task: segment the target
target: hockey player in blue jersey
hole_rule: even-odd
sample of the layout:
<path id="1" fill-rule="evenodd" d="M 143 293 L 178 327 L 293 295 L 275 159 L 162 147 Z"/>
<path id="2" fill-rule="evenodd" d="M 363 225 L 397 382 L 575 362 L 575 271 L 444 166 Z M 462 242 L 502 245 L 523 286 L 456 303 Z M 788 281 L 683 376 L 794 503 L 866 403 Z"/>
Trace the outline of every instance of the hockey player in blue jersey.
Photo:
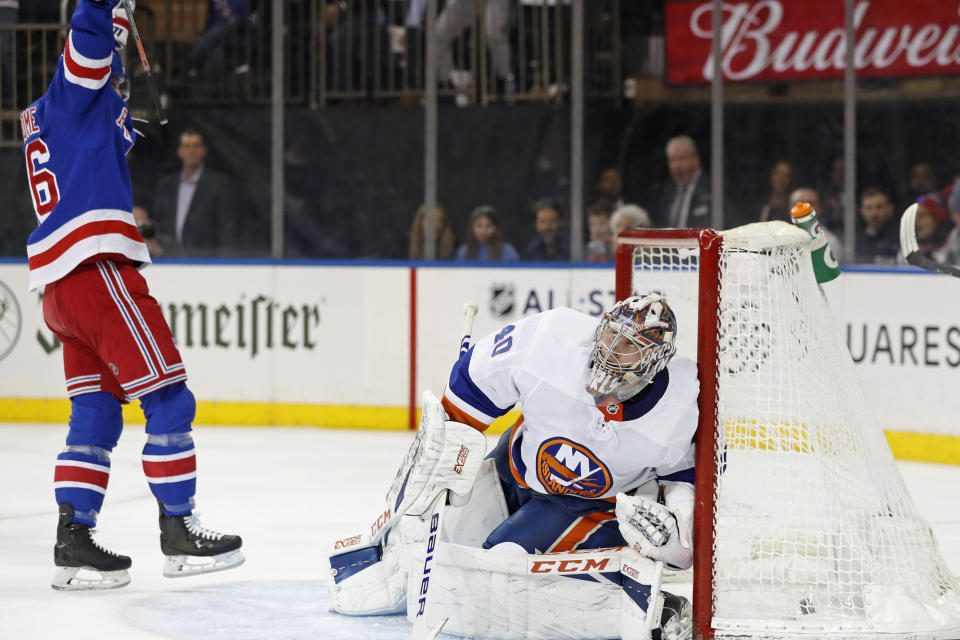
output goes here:
<path id="1" fill-rule="evenodd" d="M 27 243 L 31 291 L 43 287 L 44 320 L 62 343 L 67 392 L 72 406 L 66 446 L 58 456 L 53 485 L 60 513 L 53 559 L 57 568 L 52 587 L 62 590 L 117 588 L 128 584 L 131 559 L 104 549 L 91 537 L 110 476 L 110 456 L 122 429 L 121 404 L 139 399 L 146 418 L 147 441 L 142 454 L 142 465 L 151 490 L 158 502 L 161 550 L 166 557 L 164 575 L 171 577 L 231 568 L 243 562 L 240 536 L 221 534 L 202 527 L 194 511 L 197 465 L 191 430 L 196 401 L 186 385 L 186 373 L 168 325 L 138 270 L 151 261 L 134 219 L 130 178 L 125 157 L 137 138 L 122 90 L 126 80 L 120 56 L 130 27 L 121 1 L 79 0 L 61 58 L 47 93 L 22 112 L 21 121 L 30 191 L 39 224 Z"/>

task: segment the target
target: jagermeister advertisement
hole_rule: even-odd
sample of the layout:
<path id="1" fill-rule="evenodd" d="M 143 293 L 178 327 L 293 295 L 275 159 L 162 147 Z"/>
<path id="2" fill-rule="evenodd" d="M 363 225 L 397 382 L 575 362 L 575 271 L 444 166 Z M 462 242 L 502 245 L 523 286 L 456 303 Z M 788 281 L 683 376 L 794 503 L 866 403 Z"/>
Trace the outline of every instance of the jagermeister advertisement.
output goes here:
<path id="1" fill-rule="evenodd" d="M 239 265 L 157 264 L 142 271 L 163 312 L 184 361 L 192 390 L 198 398 L 207 401 L 270 402 L 355 405 L 404 404 L 409 392 L 403 384 L 395 393 L 385 379 L 409 371 L 409 276 L 406 269 L 321 268 Z M 26 291 L 27 265 L 1 264 L 0 275 L 0 395 L 51 398 L 65 397 L 60 343 L 42 322 L 42 295 Z"/>

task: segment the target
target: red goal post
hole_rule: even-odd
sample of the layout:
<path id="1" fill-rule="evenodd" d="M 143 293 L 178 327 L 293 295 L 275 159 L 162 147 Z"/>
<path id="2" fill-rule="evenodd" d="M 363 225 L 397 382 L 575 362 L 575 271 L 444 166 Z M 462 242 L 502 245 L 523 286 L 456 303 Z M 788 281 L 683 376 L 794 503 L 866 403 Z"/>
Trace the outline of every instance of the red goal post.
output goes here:
<path id="1" fill-rule="evenodd" d="M 697 311 L 699 328 L 716 327 L 719 317 L 720 263 L 722 237 L 711 229 L 680 229 L 646 230 L 626 229 L 617 237 L 616 258 L 616 299 L 621 300 L 633 294 L 634 257 L 636 248 L 641 246 L 658 247 L 695 248 L 699 250 L 698 270 L 699 298 Z M 714 438 L 717 416 L 717 368 L 718 348 L 717 331 L 699 329 L 697 345 L 697 363 L 712 362 L 714 366 L 699 367 L 700 389 L 698 407 L 700 424 L 697 432 L 696 489 L 694 563 L 700 567 L 712 565 L 713 530 L 712 524 L 713 502 L 713 478 L 715 474 Z M 710 627 L 710 612 L 712 608 L 712 583 L 709 572 L 694 572 L 693 599 L 694 627 L 704 639 L 713 637 Z"/>

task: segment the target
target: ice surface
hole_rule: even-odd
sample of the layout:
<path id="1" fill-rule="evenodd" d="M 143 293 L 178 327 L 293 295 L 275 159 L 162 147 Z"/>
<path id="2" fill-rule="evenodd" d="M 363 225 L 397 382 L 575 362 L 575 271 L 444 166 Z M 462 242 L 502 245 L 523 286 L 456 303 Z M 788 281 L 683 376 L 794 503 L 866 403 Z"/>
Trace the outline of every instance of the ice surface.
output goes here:
<path id="1" fill-rule="evenodd" d="M 109 548 L 132 557 L 131 585 L 114 591 L 62 593 L 49 588 L 57 515 L 52 486 L 55 457 L 64 444 L 65 425 L 0 425 L 0 639 L 57 640 L 174 638 L 183 639 L 380 639 L 409 638 L 410 628 L 403 616 L 351 618 L 330 613 L 324 562 L 329 542 L 366 528 L 375 516 L 399 461 L 412 439 L 412 433 L 353 431 L 301 428 L 199 427 L 195 431 L 198 455 L 198 510 L 206 527 L 243 536 L 247 563 L 234 570 L 186 578 L 162 578 L 155 504 L 140 468 L 139 454 L 144 440 L 143 427 L 128 427 L 114 453 L 110 486 L 99 521 L 97 540 Z M 955 489 L 960 481 L 960 467 L 901 463 L 901 470 L 920 509 L 933 526 L 952 571 L 960 574 L 960 500 Z"/>

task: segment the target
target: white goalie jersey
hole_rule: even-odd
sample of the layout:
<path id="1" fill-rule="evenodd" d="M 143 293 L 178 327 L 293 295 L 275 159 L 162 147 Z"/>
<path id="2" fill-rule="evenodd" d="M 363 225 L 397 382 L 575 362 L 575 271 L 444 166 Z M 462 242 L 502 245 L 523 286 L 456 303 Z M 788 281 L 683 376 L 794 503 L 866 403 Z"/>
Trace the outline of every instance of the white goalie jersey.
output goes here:
<path id="1" fill-rule="evenodd" d="M 599 409 L 586 387 L 589 378 L 590 354 L 599 319 L 568 308 L 559 308 L 520 320 L 477 342 L 454 366 L 442 402 L 450 418 L 482 429 L 519 403 L 522 415 L 511 431 L 510 468 L 516 483 L 542 493 L 612 500 L 618 492 L 627 492 L 655 478 L 668 481 L 693 482 L 694 450 L 693 440 L 697 424 L 697 398 L 699 387 L 695 362 L 676 355 L 637 399 Z"/>

